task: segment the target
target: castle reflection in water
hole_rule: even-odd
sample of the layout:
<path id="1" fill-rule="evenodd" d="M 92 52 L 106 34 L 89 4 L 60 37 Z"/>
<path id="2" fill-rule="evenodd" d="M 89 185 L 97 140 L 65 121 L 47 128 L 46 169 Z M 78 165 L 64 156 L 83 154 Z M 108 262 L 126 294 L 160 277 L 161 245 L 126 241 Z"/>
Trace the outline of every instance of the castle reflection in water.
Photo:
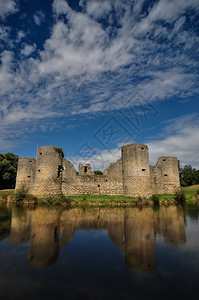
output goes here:
<path id="1" fill-rule="evenodd" d="M 72 241 L 75 231 L 83 229 L 95 229 L 97 230 L 102 229 L 107 231 L 111 240 L 124 250 L 126 264 L 131 268 L 135 270 L 145 271 L 156 266 L 156 261 L 155 238 L 159 235 L 163 236 L 166 243 L 176 245 L 184 244 L 186 241 L 184 222 L 184 215 L 181 207 L 173 206 L 169 207 L 161 207 L 156 211 L 151 207 L 121 209 L 121 208 L 108 209 L 102 208 L 94 208 L 83 210 L 79 208 L 69 209 L 53 209 L 45 207 L 38 207 L 31 209 L 29 208 L 25 209 L 17 207 L 8 207 L 7 209 L 11 217 L 10 228 L 10 240 L 12 244 L 20 244 L 29 242 L 29 247 L 28 260 L 31 266 L 37 268 L 45 267 L 56 262 L 61 249 Z"/>

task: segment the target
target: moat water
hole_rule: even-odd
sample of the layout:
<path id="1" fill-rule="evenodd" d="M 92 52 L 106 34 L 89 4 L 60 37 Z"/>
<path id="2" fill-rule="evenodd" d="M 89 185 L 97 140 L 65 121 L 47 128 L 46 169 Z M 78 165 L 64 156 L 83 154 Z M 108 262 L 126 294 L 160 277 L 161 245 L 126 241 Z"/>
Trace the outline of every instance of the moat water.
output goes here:
<path id="1" fill-rule="evenodd" d="M 82 209 L 76 208 L 70 209 L 41 207 L 27 208 L 0 205 L 0 299 L 94 299 L 144 299 L 199 299 L 199 207 L 187 207 L 183 208 L 174 206 L 155 208 L 115 208 L 111 209 L 105 208 Z"/>

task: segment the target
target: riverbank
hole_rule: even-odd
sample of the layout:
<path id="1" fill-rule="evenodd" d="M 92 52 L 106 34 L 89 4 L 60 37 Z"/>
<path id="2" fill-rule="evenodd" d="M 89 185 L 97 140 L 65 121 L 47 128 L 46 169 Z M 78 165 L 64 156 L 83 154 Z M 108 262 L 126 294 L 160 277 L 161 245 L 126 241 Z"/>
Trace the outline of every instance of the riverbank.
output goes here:
<path id="1" fill-rule="evenodd" d="M 138 206 L 147 205 L 151 206 L 156 205 L 172 205 L 181 204 L 184 202 L 188 204 L 195 204 L 199 203 L 199 185 L 192 185 L 194 186 L 185 187 L 181 189 L 182 190 L 175 194 L 168 194 L 152 195 L 149 199 L 138 197 L 135 198 L 131 197 L 118 196 L 104 195 L 87 195 L 69 196 L 65 196 L 62 194 L 58 196 L 38 198 L 23 191 L 16 194 L 15 190 L 0 190 L 0 201 L 2 202 L 22 204 L 36 204 L 54 206 L 78 207 L 97 206 L 103 207 L 108 206 Z"/>

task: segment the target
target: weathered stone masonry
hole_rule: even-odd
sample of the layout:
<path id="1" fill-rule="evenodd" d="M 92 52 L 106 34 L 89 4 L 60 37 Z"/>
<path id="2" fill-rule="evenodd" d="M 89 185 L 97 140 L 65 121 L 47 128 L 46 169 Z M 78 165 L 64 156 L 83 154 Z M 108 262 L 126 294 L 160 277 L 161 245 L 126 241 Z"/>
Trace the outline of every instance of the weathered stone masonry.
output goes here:
<path id="1" fill-rule="evenodd" d="M 155 166 L 150 166 L 149 161 L 148 146 L 141 144 L 129 144 L 122 147 L 122 157 L 117 161 L 104 170 L 103 175 L 95 175 L 91 168 L 90 164 L 79 164 L 79 173 L 78 175 L 73 165 L 64 157 L 61 152 L 57 152 L 55 147 L 51 146 L 43 146 L 38 149 L 37 154 L 37 160 L 33 158 L 20 158 L 18 164 L 16 188 L 19 188 L 23 182 L 28 186 L 29 192 L 36 196 L 50 196 L 62 194 L 67 195 L 75 195 L 88 194 L 97 195 L 101 194 L 108 195 L 120 195 L 136 197 L 139 196 L 144 197 L 148 197 L 154 194 L 174 193 L 180 185 L 179 180 L 178 162 L 176 157 L 160 157 Z"/>

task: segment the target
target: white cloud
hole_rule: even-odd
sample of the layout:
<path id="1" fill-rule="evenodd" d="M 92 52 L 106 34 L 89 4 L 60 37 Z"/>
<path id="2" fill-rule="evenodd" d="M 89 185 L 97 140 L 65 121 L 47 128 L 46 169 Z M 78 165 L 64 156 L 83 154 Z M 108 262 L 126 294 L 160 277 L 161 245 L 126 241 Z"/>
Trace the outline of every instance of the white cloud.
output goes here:
<path id="1" fill-rule="evenodd" d="M 94 153 L 96 150 L 97 154 L 93 155 L 89 155 L 87 158 L 85 152 L 84 155 L 75 157 L 67 157 L 67 155 L 66 154 L 66 159 L 70 161 L 75 167 L 78 172 L 78 166 L 80 162 L 84 164 L 88 163 L 91 164 L 91 168 L 94 172 L 94 170 L 99 170 L 103 171 L 104 170 L 112 163 L 116 162 L 121 156 L 121 149 L 119 148 L 114 148 L 116 149 L 104 150 L 100 151 L 97 149 L 93 149 Z M 87 153 L 89 154 L 93 153 L 91 152 L 92 153 Z"/>
<path id="2" fill-rule="evenodd" d="M 59 15 L 66 14 L 71 10 L 68 5 L 68 3 L 64 0 L 54 0 L 53 5 L 53 9 L 56 15 Z"/>
<path id="3" fill-rule="evenodd" d="M 13 64 L 14 54 L 12 51 L 8 51 L 6 50 L 2 52 L 0 58 L 1 58 L 0 73 L 0 93 L 5 93 L 9 90 L 12 85 L 15 85 L 15 75 L 13 69 L 12 70 Z"/>
<path id="4" fill-rule="evenodd" d="M 87 4 L 87 11 L 88 15 L 94 17 L 96 19 L 106 16 L 111 9 L 111 2 L 107 1 L 89 1 Z"/>
<path id="5" fill-rule="evenodd" d="M 6 26 L 1 26 L 0 29 L 0 40 L 6 42 L 8 42 L 8 38 L 10 33 L 10 27 Z"/>
<path id="6" fill-rule="evenodd" d="M 39 11 L 35 14 L 33 16 L 34 21 L 36 25 L 40 26 L 43 21 L 44 21 L 45 17 L 44 13 L 40 10 L 41 11 Z"/>
<path id="7" fill-rule="evenodd" d="M 21 49 L 21 54 L 25 56 L 29 56 L 31 54 L 35 51 L 36 51 L 37 47 L 35 43 L 32 45 L 24 44 L 24 46 L 22 50 Z"/>
<path id="8" fill-rule="evenodd" d="M 155 140 L 147 143 L 149 145 L 150 157 L 151 163 L 155 164 L 158 157 L 163 156 L 176 156 L 180 161 L 181 165 L 191 164 L 195 168 L 199 169 L 199 158 L 198 154 L 199 144 L 199 127 L 198 114 L 194 114 L 192 115 L 187 115 L 170 121 L 171 124 L 165 128 L 165 132 L 167 133 L 167 137 L 163 139 L 159 140 Z"/>
<path id="9" fill-rule="evenodd" d="M 160 20 L 164 20 L 170 22 L 171 22 L 177 19 L 179 15 L 184 13 L 186 9 L 199 9 L 198 0 L 183 0 L 179 1 L 163 0 L 159 0 L 156 5 L 154 5 L 149 14 L 147 18 L 152 22 Z"/>
<path id="10" fill-rule="evenodd" d="M 21 30 L 19 32 L 18 30 L 16 41 L 17 43 L 21 42 L 21 40 L 25 37 L 25 33 Z"/>
<path id="11" fill-rule="evenodd" d="M 162 134 L 165 137 L 158 140 L 145 141 L 149 148 L 149 156 L 151 165 L 155 165 L 159 157 L 164 156 L 169 156 L 176 157 L 179 159 L 182 166 L 188 164 L 189 164 L 198 169 L 199 169 L 199 158 L 198 154 L 199 144 L 199 127 L 198 114 L 191 115 L 186 115 L 179 118 L 173 119 L 168 121 L 169 125 L 164 128 Z M 75 165 L 77 171 L 79 162 L 86 163 L 90 163 L 93 170 L 103 170 L 108 167 L 111 162 L 116 162 L 121 156 L 121 149 L 118 145 L 118 147 L 114 149 L 98 151 L 96 150 L 98 154 L 85 156 L 86 154 L 76 157 L 70 158 L 66 157 Z"/>
<path id="12" fill-rule="evenodd" d="M 47 118 L 52 116 L 85 114 L 116 110 L 135 104 L 137 100 L 131 97 L 141 91 L 143 99 L 151 103 L 176 96 L 184 98 L 198 92 L 198 62 L 196 58 L 199 41 L 197 34 L 185 27 L 187 19 L 183 12 L 191 8 L 196 12 L 198 1 L 159 0 L 146 14 L 142 14 L 143 5 L 144 1 L 122 1 L 118 0 L 96 1 L 81 1 L 81 13 L 72 9 L 65 0 L 53 0 L 54 23 L 49 38 L 44 42 L 42 51 L 38 52 L 37 58 L 32 58 L 31 54 L 36 50 L 36 45 L 24 44 L 19 57 L 15 56 L 14 52 L 6 50 L 1 52 L 0 81 L 2 124 L 5 120 L 8 125 L 20 123 L 20 120 L 29 119 L 30 123 L 41 118 Z M 25 36 L 25 32 L 19 31 L 16 40 L 10 40 L 10 27 L 0 27 L 0 36 L 7 46 L 21 41 Z M 35 23 L 40 26 L 43 16 L 41 11 L 34 15 Z M 159 20 L 171 22 L 170 26 L 163 25 Z M 99 18 L 105 18 L 106 20 L 103 25 L 99 22 Z M 117 27 L 113 21 L 113 10 L 117 21 Z M 0 3 L 16 3 L 13 1 L 6 1 Z"/>
<path id="13" fill-rule="evenodd" d="M 17 12 L 18 11 L 17 4 L 15 0 L 0 0 L 0 17 L 4 19 L 6 17 L 10 14 L 13 14 Z"/>
<path id="14" fill-rule="evenodd" d="M 128 53 L 129 43 L 126 39 L 121 36 L 117 39 L 110 41 L 107 32 L 103 29 L 99 23 L 93 20 L 86 14 L 70 11 L 67 17 L 68 23 L 66 24 L 62 21 L 58 21 L 54 26 L 51 37 L 45 42 L 45 50 L 41 54 L 41 63 L 38 64 L 42 74 L 51 74 L 56 72 L 61 73 L 65 76 L 70 77 L 85 74 L 93 74 L 97 72 L 102 72 L 108 70 L 114 70 L 119 67 L 127 64 L 131 61 L 132 55 Z"/>

